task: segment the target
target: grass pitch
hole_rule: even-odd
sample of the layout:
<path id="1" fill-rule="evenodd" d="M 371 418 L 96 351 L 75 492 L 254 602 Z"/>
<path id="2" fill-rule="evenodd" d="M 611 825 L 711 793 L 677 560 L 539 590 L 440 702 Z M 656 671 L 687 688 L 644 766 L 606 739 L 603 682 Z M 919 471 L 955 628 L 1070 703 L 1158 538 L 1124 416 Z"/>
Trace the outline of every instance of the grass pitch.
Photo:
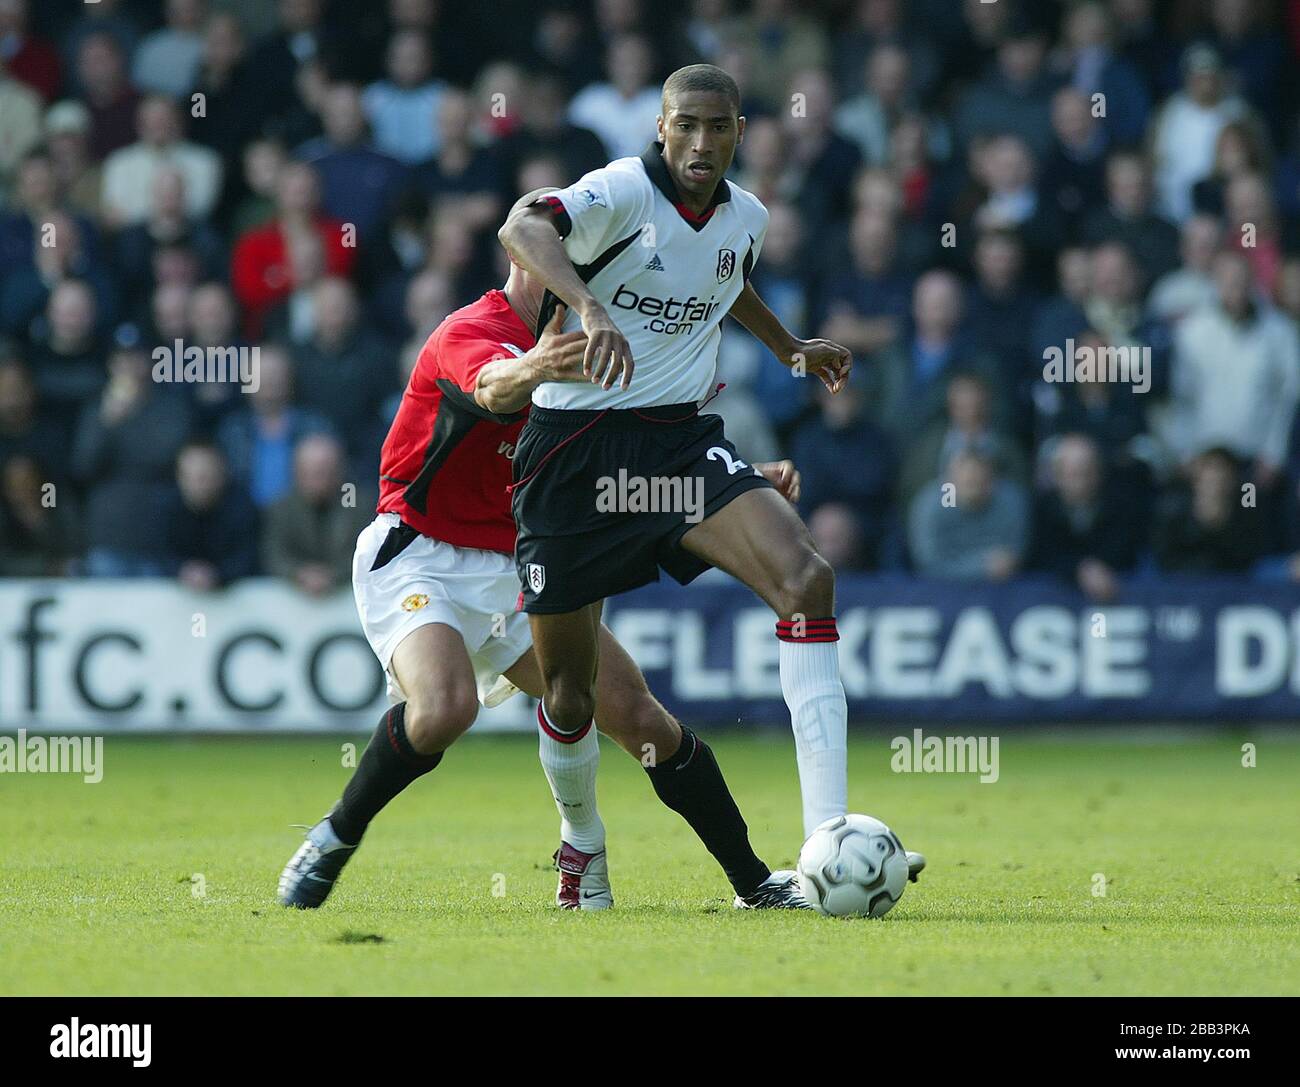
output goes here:
<path id="1" fill-rule="evenodd" d="M 1000 781 L 981 785 L 974 775 L 893 774 L 888 737 L 857 737 L 850 750 L 850 808 L 886 819 L 908 847 L 926 852 L 931 867 L 884 921 L 839 921 L 808 914 L 736 912 L 721 874 L 679 817 L 660 807 L 639 764 L 604 742 L 600 797 L 609 837 L 616 907 L 606 914 L 563 914 L 552 908 L 557 821 L 530 737 L 470 737 L 379 817 L 325 908 L 307 914 L 274 903 L 275 879 L 301 838 L 288 824 L 313 822 L 332 803 L 347 779 L 340 748 L 364 737 L 157 739 L 108 737 L 100 784 L 48 773 L 0 776 L 0 993 L 25 994 L 1300 994 L 1300 744 L 1292 737 L 1258 737 L 1258 767 L 1243 769 L 1240 740 L 1223 737 L 1152 743 L 1002 737 Z M 758 850 L 773 867 L 792 867 L 801 836 L 793 747 L 788 733 L 710 735 Z"/>

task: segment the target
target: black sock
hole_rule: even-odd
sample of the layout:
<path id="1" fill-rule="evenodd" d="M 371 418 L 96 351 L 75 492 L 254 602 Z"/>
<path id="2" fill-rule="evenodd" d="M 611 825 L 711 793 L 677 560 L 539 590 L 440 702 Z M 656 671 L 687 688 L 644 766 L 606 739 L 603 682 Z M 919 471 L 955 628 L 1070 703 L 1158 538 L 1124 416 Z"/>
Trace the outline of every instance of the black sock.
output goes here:
<path id="1" fill-rule="evenodd" d="M 358 844 L 371 821 L 385 805 L 414 780 L 435 768 L 443 758 L 443 752 L 425 756 L 414 750 L 406 736 L 404 719 L 406 703 L 400 703 L 386 712 L 365 750 L 339 801 L 328 816 L 338 838 L 350 845 Z"/>
<path id="2" fill-rule="evenodd" d="M 682 726 L 682 743 L 670 759 L 646 769 L 656 793 L 664 804 L 684 818 L 722 867 L 729 881 L 738 894 L 748 897 L 770 874 L 770 870 L 752 850 L 744 820 L 730 793 L 711 748 L 686 727 Z"/>

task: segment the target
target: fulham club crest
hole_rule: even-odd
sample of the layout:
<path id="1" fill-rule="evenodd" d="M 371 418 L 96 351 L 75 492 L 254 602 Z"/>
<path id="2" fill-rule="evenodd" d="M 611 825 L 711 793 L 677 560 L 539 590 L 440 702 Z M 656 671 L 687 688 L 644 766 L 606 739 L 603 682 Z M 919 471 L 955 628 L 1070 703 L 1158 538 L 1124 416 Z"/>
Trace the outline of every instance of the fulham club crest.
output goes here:
<path id="1" fill-rule="evenodd" d="M 545 570 L 543 565 L 535 563 L 528 563 L 526 566 L 526 573 L 529 586 L 534 594 L 540 594 L 545 584 Z"/>
<path id="2" fill-rule="evenodd" d="M 735 263 L 735 251 L 731 249 L 720 249 L 718 253 L 717 274 L 718 283 L 724 283 L 733 275 Z"/>

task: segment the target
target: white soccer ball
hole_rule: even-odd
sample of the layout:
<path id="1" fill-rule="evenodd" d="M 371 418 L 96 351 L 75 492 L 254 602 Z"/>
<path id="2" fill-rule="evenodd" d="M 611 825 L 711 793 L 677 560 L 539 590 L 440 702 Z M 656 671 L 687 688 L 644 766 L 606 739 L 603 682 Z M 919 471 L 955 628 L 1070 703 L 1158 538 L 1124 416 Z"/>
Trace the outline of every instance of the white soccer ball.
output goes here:
<path id="1" fill-rule="evenodd" d="M 908 882 L 908 864 L 905 851 L 896 834 L 881 821 L 863 814 L 850 814 L 829 819 L 818 826 L 802 846 L 797 866 L 799 881 L 804 896 L 813 908 L 826 915 L 882 917 L 900 900 Z"/>

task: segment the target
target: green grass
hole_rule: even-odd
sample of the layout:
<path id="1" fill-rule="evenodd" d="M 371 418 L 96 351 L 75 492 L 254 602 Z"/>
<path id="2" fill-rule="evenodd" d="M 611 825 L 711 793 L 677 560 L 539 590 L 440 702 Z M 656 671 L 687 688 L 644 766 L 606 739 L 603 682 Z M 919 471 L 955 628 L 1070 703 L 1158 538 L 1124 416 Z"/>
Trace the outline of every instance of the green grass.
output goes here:
<path id="1" fill-rule="evenodd" d="M 855 739 L 850 753 L 851 808 L 883 817 L 931 866 L 884 921 L 839 921 L 808 914 L 736 913 L 723 877 L 678 817 L 660 807 L 637 763 L 603 743 L 601 803 L 609 833 L 616 908 L 606 914 L 572 915 L 551 908 L 556 819 L 530 738 L 471 738 L 381 815 L 326 908 L 312 913 L 282 910 L 273 898 L 277 874 L 301 837 L 287 824 L 311 822 L 328 808 L 345 781 L 340 738 L 199 740 L 107 738 L 102 783 L 55 775 L 0 775 L 0 993 L 11 994 L 1298 994 L 1300 982 L 1300 744 L 1287 737 L 1259 737 L 1257 768 L 1242 768 L 1239 741 L 1223 738 L 1152 744 L 1002 737 L 1000 781 L 981 785 L 974 776 L 893 774 L 884 736 Z M 792 865 L 800 838 L 793 747 L 787 734 L 711 736 L 761 855 L 775 867 Z M 1107 879 L 1106 897 L 1093 896 L 1095 872 Z"/>

